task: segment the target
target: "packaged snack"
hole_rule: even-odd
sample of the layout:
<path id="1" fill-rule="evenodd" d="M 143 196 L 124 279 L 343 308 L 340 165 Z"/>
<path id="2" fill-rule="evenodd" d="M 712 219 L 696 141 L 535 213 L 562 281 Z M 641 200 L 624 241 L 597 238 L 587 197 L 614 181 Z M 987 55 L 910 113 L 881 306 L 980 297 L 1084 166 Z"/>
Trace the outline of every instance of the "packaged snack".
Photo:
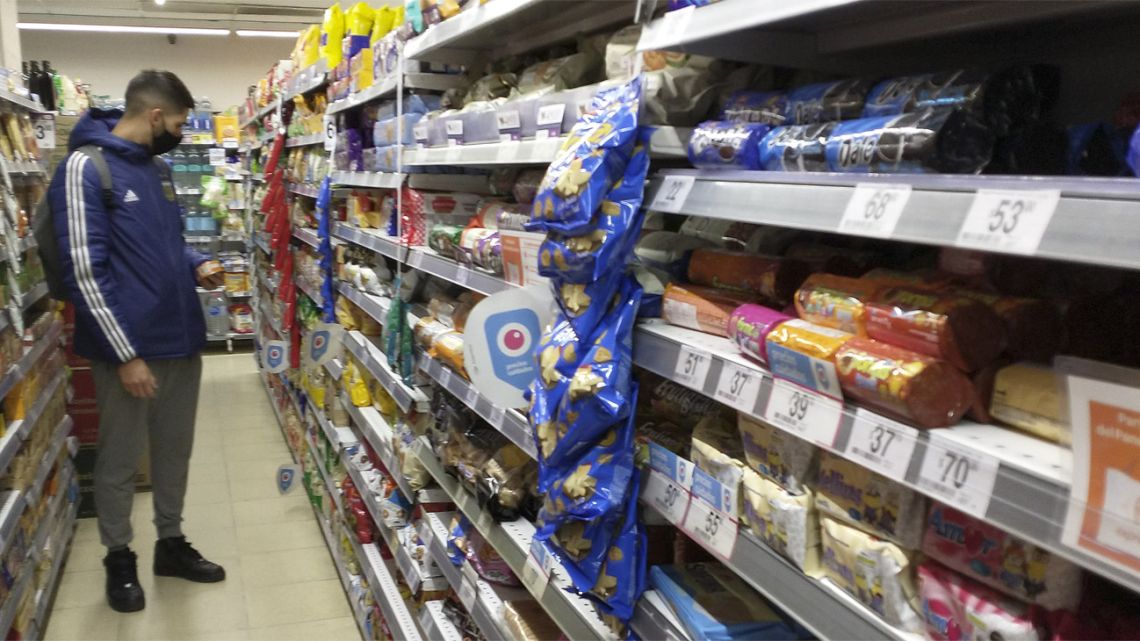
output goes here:
<path id="1" fill-rule="evenodd" d="M 821 528 L 822 558 L 826 577 L 882 617 L 886 622 L 907 632 L 920 634 L 923 627 L 917 611 L 917 593 L 913 581 L 910 555 L 895 545 L 821 515 L 820 520 Z"/>
<path id="2" fill-rule="evenodd" d="M 795 305 L 797 313 L 800 317 L 814 323 L 860 336 L 865 336 L 866 311 L 864 301 L 870 300 L 881 287 L 876 281 L 817 273 L 807 277 L 795 295 Z"/>
<path id="3" fill-rule="evenodd" d="M 783 489 L 776 483 L 760 475 L 751 469 L 745 469 L 743 477 L 744 516 L 755 535 L 767 545 L 789 560 L 799 569 L 809 576 L 817 577 L 821 575 L 819 525 L 812 492 L 805 487 L 803 494 L 795 495 Z"/>
<path id="4" fill-rule="evenodd" d="M 231 332 L 242 334 L 248 334 L 253 333 L 254 329 L 253 309 L 247 304 L 234 304 L 229 307 L 230 314 Z"/>
<path id="5" fill-rule="evenodd" d="M 866 333 L 871 338 L 942 359 L 965 372 L 975 371 L 995 360 L 1005 346 L 1004 327 L 999 317 L 987 306 L 972 299 L 950 293 L 945 294 L 919 288 L 898 286 L 879 290 L 866 305 Z"/>
<path id="6" fill-rule="evenodd" d="M 744 413 L 738 413 L 738 426 L 747 464 L 754 470 L 764 477 L 772 480 L 791 493 L 798 495 L 807 491 L 807 485 L 815 481 L 818 450 L 815 446 L 767 423 Z"/>
<path id="7" fill-rule="evenodd" d="M 526 169 L 518 173 L 510 192 L 514 197 L 516 202 L 522 205 L 528 205 L 534 201 L 544 176 L 544 171 L 537 169 Z"/>
<path id="8" fill-rule="evenodd" d="M 921 543 L 926 503 L 925 497 L 894 481 L 839 456 L 823 451 L 819 457 L 820 464 L 816 492 L 816 506 L 822 513 L 860 528 L 878 537 L 892 541 L 909 550 L 917 549 Z"/>
<path id="9" fill-rule="evenodd" d="M 467 377 L 464 366 L 464 335 L 458 331 L 448 331 L 438 335 L 433 339 L 431 347 L 428 352 L 429 357 L 441 360 L 462 376 Z"/>
<path id="10" fill-rule="evenodd" d="M 498 554 L 497 550 L 487 542 L 476 528 L 472 528 L 468 531 L 465 555 L 481 579 L 494 584 L 510 587 L 521 587 L 521 583 L 505 560 Z"/>
<path id="11" fill-rule="evenodd" d="M 543 179 L 532 208 L 530 231 L 554 231 L 574 235 L 590 231 L 594 215 L 610 185 L 623 175 L 636 132 L 641 90 L 640 80 L 635 78 L 620 86 L 599 92 L 592 102 L 589 110 L 578 120 Z"/>
<path id="12" fill-rule="evenodd" d="M 1004 641 L 1037 641 L 1041 638 L 1026 605 L 1004 596 L 981 584 L 961 576 L 933 562 L 925 562 L 917 570 L 922 613 L 927 636 L 934 641 L 963 641 L 969 639 L 1000 639 Z"/>
<path id="13" fill-rule="evenodd" d="M 563 316 L 567 319 L 579 336 L 592 336 L 618 294 L 632 280 L 620 267 L 608 271 L 597 281 L 587 283 L 555 282 L 556 289 L 555 297 Z"/>
<path id="14" fill-rule="evenodd" d="M 733 640 L 792 639 L 798 636 L 769 603 L 732 571 L 719 562 L 706 562 L 681 565 L 660 565 L 650 568 L 649 575 L 650 586 L 660 594 L 681 621 L 690 638 L 697 640 Z"/>
<path id="15" fill-rule="evenodd" d="M 821 122 L 849 120 L 860 117 L 867 94 L 871 87 L 869 83 L 860 79 L 849 79 L 839 81 L 819 83 L 796 88 L 787 93 L 784 105 L 784 118 L 788 123 L 801 125 Z"/>
<path id="16" fill-rule="evenodd" d="M 687 272 L 689 257 L 693 249 L 710 246 L 712 242 L 675 232 L 658 230 L 647 233 L 638 240 L 634 251 L 638 261 L 645 267 L 663 272 L 673 278 L 684 279 Z"/>
<path id="17" fill-rule="evenodd" d="M 835 361 L 840 386 L 847 397 L 857 399 L 880 411 L 925 428 L 944 427 L 954 424 L 965 414 L 974 401 L 974 390 L 968 378 L 944 361 L 871 339 L 853 338 L 836 352 Z"/>
<path id="18" fill-rule="evenodd" d="M 1082 572 L 1078 566 L 1030 543 L 1019 539 L 991 525 L 939 503 L 933 503 L 929 514 L 921 548 L 925 554 L 954 570 L 1012 596 L 1048 609 L 1074 609 L 1080 601 Z"/>
<path id="19" fill-rule="evenodd" d="M 993 418 L 1045 439 L 1066 445 L 1071 444 L 1071 429 L 1061 396 L 1062 382 L 1056 372 L 1049 367 L 1027 363 L 1018 363 L 1000 369 L 995 376 L 989 410 Z"/>
<path id="20" fill-rule="evenodd" d="M 688 279 L 696 284 L 752 293 L 762 296 L 778 306 L 782 306 L 791 300 L 794 293 L 811 271 L 806 264 L 800 261 L 727 250 L 699 248 L 693 251 L 688 270 Z"/>
<path id="21" fill-rule="evenodd" d="M 631 479 L 630 488 L 623 512 L 622 522 L 610 546 L 595 582 L 583 590 L 575 576 L 576 572 L 570 568 L 569 573 L 577 588 L 586 592 L 597 601 L 602 614 L 614 617 L 621 622 L 629 622 L 638 599 L 645 588 L 646 578 L 646 536 L 638 518 L 640 476 L 635 474 Z"/>
<path id="22" fill-rule="evenodd" d="M 695 167 L 711 169 L 726 168 L 749 170 L 761 169 L 758 153 L 759 141 L 770 131 L 770 126 L 765 124 L 722 121 L 705 121 L 696 127 L 689 139 L 687 152 L 690 163 Z"/>
<path id="23" fill-rule="evenodd" d="M 882 257 L 878 252 L 844 247 L 833 246 L 814 241 L 796 242 L 782 253 L 786 257 L 806 261 L 815 272 L 851 277 L 863 275 L 871 266 L 881 261 Z"/>
<path id="24" fill-rule="evenodd" d="M 754 304 L 743 304 L 732 311 L 727 322 L 728 337 L 734 341 L 741 352 L 763 364 L 767 364 L 767 337 L 779 324 L 793 319 L 792 317 L 767 307 Z"/>
<path id="25" fill-rule="evenodd" d="M 737 505 L 733 508 L 737 514 L 742 512 L 742 495 L 740 487 L 744 466 L 745 454 L 738 434 L 731 423 L 719 416 L 703 417 L 693 431 L 690 457 L 694 464 L 727 488 L 733 489 L 737 495 Z"/>
<path id="26" fill-rule="evenodd" d="M 771 171 L 822 172 L 830 171 L 825 151 L 828 138 L 838 123 L 834 122 L 826 122 L 806 125 L 785 125 L 771 130 L 762 140 L 759 146 L 760 163 L 763 169 Z"/>
<path id="27" fill-rule="evenodd" d="M 773 126 L 778 126 L 786 124 L 786 109 L 787 95 L 783 92 L 769 91 L 739 90 L 732 93 L 726 101 L 721 112 L 721 120 L 737 123 L 758 123 Z"/>
<path id="28" fill-rule="evenodd" d="M 534 641 L 561 640 L 565 638 L 557 624 L 552 620 L 542 604 L 530 598 L 504 602 L 502 614 L 506 629 L 513 639 L 520 641 Z"/>
<path id="29" fill-rule="evenodd" d="M 495 443 L 490 455 L 480 467 L 480 475 L 477 481 L 477 491 L 489 513 L 499 522 L 512 521 L 532 506 L 528 502 L 532 496 L 531 489 L 537 481 L 537 467 L 535 462 L 520 448 L 512 442 L 501 440 Z"/>
<path id="30" fill-rule="evenodd" d="M 1048 363 L 1061 348 L 1064 338 L 1064 324 L 1060 311 L 1051 302 L 1039 299 L 1002 296 L 970 290 L 955 289 L 954 293 L 986 304 L 1001 320 L 1005 329 L 1006 345 L 1005 352 L 1014 360 L 1031 360 Z"/>
<path id="31" fill-rule="evenodd" d="M 768 333 L 766 347 L 769 368 L 775 376 L 786 379 L 802 386 L 835 398 L 841 398 L 841 392 L 835 369 L 835 357 L 840 348 L 854 337 L 850 334 L 818 325 L 799 319 L 792 319 L 778 325 Z"/>
<path id="32" fill-rule="evenodd" d="M 729 336 L 729 320 L 734 311 L 742 307 L 760 307 L 756 305 L 748 305 L 751 297 L 713 288 L 671 283 L 666 286 L 662 301 L 662 318 L 671 324 L 721 336 Z"/>

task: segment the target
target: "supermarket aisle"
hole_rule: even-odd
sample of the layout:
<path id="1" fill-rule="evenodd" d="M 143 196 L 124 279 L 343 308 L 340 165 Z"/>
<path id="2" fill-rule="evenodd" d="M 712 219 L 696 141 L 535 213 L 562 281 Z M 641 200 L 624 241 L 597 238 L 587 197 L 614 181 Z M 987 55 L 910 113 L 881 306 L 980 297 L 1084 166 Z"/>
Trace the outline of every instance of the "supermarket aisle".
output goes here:
<path id="1" fill-rule="evenodd" d="M 189 540 L 208 558 L 225 566 L 228 577 L 223 584 L 205 585 L 152 576 L 153 540 L 151 493 L 137 493 L 133 518 L 135 533 L 133 548 L 139 555 L 139 578 L 146 592 L 147 606 L 143 612 L 123 615 L 113 612 L 105 603 L 101 560 L 105 550 L 99 543 L 95 519 L 81 520 L 46 634 L 46 640 L 217 640 L 358 639 L 359 634 L 323 538 L 302 489 L 282 498 L 274 486 L 275 469 L 290 458 L 250 354 L 206 355 L 194 455 L 192 461 L 184 527 Z"/>

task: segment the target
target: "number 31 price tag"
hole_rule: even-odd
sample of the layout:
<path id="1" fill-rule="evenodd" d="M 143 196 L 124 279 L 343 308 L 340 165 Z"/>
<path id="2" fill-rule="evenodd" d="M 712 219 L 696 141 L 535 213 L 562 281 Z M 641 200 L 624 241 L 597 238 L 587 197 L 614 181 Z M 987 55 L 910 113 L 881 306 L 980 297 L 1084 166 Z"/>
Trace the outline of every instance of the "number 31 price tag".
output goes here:
<path id="1" fill-rule="evenodd" d="M 1009 191 L 980 189 L 976 195 L 959 232 L 956 242 L 956 246 L 1032 255 L 1036 252 L 1060 199 L 1060 190 L 1030 191 Z"/>
<path id="2" fill-rule="evenodd" d="M 890 238 L 905 208 L 911 193 L 911 187 L 907 185 L 885 185 L 861 183 L 856 185 L 839 225 L 839 232 L 879 238 Z"/>
<path id="3" fill-rule="evenodd" d="M 663 180 L 650 205 L 650 210 L 672 213 L 680 213 L 690 192 L 695 184 L 694 176 L 665 175 Z"/>
<path id="4" fill-rule="evenodd" d="M 978 518 L 985 518 L 996 481 L 999 463 L 996 458 L 946 440 L 932 431 L 917 483 L 920 489 L 939 500 Z"/>

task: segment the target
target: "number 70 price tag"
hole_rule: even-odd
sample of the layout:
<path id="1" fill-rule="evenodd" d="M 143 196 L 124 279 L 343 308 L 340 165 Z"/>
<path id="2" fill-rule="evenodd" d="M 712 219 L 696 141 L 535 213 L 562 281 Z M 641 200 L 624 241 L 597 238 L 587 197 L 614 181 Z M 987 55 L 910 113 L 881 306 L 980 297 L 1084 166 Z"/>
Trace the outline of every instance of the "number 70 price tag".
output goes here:
<path id="1" fill-rule="evenodd" d="M 994 457 L 946 440 L 935 433 L 931 433 L 917 482 L 920 489 L 941 501 L 979 518 L 985 518 L 994 488 L 1000 463 Z"/>

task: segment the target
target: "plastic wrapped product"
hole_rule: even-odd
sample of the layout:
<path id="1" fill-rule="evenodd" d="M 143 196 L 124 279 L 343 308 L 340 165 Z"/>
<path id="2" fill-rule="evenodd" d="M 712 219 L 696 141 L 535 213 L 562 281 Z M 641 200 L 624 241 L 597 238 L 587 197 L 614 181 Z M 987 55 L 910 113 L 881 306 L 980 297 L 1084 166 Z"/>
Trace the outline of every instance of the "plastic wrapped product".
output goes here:
<path id="1" fill-rule="evenodd" d="M 721 336 L 729 336 L 729 319 L 734 310 L 744 306 L 751 300 L 749 297 L 713 288 L 671 283 L 666 286 L 663 301 L 662 317 L 671 324 Z"/>
<path id="2" fill-rule="evenodd" d="M 1006 136 L 1000 137 L 996 140 L 992 159 L 985 169 L 986 174 L 1039 175 L 1062 175 L 1066 173 L 1066 153 L 1070 141 L 1065 128 L 1053 122 L 1031 122 Z M 1094 148 L 1093 155 L 1098 156 L 1100 149 L 1099 145 Z"/>
<path id="3" fill-rule="evenodd" d="M 917 611 L 917 593 L 913 581 L 911 555 L 895 545 L 821 515 L 821 539 L 823 551 L 822 558 L 827 578 L 878 614 L 888 623 L 907 632 L 921 634 L 922 624 Z"/>
<path id="4" fill-rule="evenodd" d="M 866 98 L 871 86 L 868 82 L 860 79 L 848 79 L 839 81 L 818 83 L 796 88 L 787 93 L 784 106 L 784 116 L 787 123 L 800 125 L 823 122 L 848 120 L 861 117 Z"/>
<path id="5" fill-rule="evenodd" d="M 725 250 L 709 249 L 695 249 L 689 262 L 688 278 L 695 284 L 752 293 L 761 296 L 778 305 L 783 305 L 790 301 L 796 290 L 808 275 L 809 267 L 800 261 Z"/>
<path id="6" fill-rule="evenodd" d="M 729 338 L 734 341 L 741 352 L 763 364 L 767 364 L 767 336 L 781 323 L 794 318 L 764 306 L 749 303 L 741 305 L 732 311 L 727 322 L 727 333 Z"/>
<path id="7" fill-rule="evenodd" d="M 462 376 L 467 377 L 464 367 L 464 335 L 458 331 L 448 331 L 435 337 L 429 350 L 429 357 L 441 360 Z"/>
<path id="8" fill-rule="evenodd" d="M 795 295 L 795 305 L 797 313 L 801 318 L 817 324 L 861 336 L 865 335 L 866 310 L 864 302 L 871 299 L 881 286 L 873 281 L 819 273 L 808 276 Z"/>
<path id="9" fill-rule="evenodd" d="M 481 205 L 476 215 L 478 224 L 485 228 L 494 230 L 503 229 L 521 231 L 525 230 L 525 224 L 529 219 L 529 215 L 523 212 L 520 206 L 496 200 L 486 200 Z"/>
<path id="10" fill-rule="evenodd" d="M 942 359 L 966 372 L 977 370 L 995 360 L 1005 347 L 1005 332 L 1001 319 L 986 305 L 970 298 L 952 293 L 941 293 L 915 287 L 889 287 L 877 291 L 871 300 L 866 302 L 866 333 L 871 338 Z"/>
<path id="11" fill-rule="evenodd" d="M 1015 360 L 1031 360 L 1048 363 L 1061 348 L 1064 337 L 1064 326 L 1061 314 L 1055 305 L 1048 301 L 1038 299 L 1003 296 L 968 290 L 954 290 L 956 294 L 985 303 L 1000 318 L 1005 328 L 1006 346 L 1005 352 Z"/>
<path id="12" fill-rule="evenodd" d="M 633 250 L 639 263 L 647 268 L 660 271 L 673 278 L 681 279 L 685 278 L 692 249 L 711 246 L 710 242 L 676 232 L 668 231 L 652 231 L 641 237 Z"/>
<path id="13" fill-rule="evenodd" d="M 1071 443 L 1071 430 L 1061 397 L 1062 383 L 1055 371 L 1048 367 L 1029 363 L 1018 363 L 999 370 L 995 376 L 989 410 L 993 418 L 1045 439 L 1067 445 Z"/>
<path id="14" fill-rule="evenodd" d="M 652 567 L 649 572 L 650 586 L 664 598 L 683 625 L 689 637 L 695 641 L 773 640 L 798 638 L 796 633 L 769 604 L 766 600 L 732 571 L 718 561 L 683 565 L 660 565 Z"/>
<path id="15" fill-rule="evenodd" d="M 743 476 L 744 516 L 755 535 L 767 545 L 789 560 L 799 569 L 809 576 L 821 576 L 819 525 L 812 492 L 805 488 L 804 494 L 796 495 L 783 489 L 776 483 L 760 475 L 751 469 L 746 469 Z"/>
<path id="16" fill-rule="evenodd" d="M 638 497 L 640 493 L 640 476 L 635 474 L 631 479 L 629 491 L 623 510 L 622 522 L 611 543 L 594 585 L 583 587 L 578 584 L 582 577 L 577 577 L 576 569 L 572 566 L 567 570 L 577 588 L 585 592 L 596 601 L 602 614 L 616 619 L 622 623 L 629 622 L 638 599 L 645 588 L 646 578 L 646 554 L 647 544 L 645 532 L 638 518 Z"/>
<path id="17" fill-rule="evenodd" d="M 709 416 L 701 419 L 693 431 L 690 457 L 695 465 L 722 484 L 725 488 L 732 488 L 737 494 L 737 504 L 734 508 L 738 514 L 742 512 L 742 503 L 743 497 L 740 486 L 744 468 L 745 454 L 735 427 L 731 422 L 718 416 Z"/>
<path id="18" fill-rule="evenodd" d="M 820 463 L 816 491 L 816 506 L 821 513 L 855 526 L 877 536 L 894 542 L 906 549 L 917 549 L 921 544 L 926 504 L 925 497 L 900 484 L 839 456 L 823 451 L 819 458 Z"/>
<path id="19" fill-rule="evenodd" d="M 432 226 L 428 234 L 428 244 L 430 248 L 449 258 L 455 259 L 457 250 L 460 245 L 461 236 L 465 228 L 459 225 L 437 224 Z"/>
<path id="20" fill-rule="evenodd" d="M 1128 144 L 1123 132 L 1107 123 L 1099 122 L 1070 126 L 1067 131 L 1066 173 L 1070 175 L 1113 176 L 1124 176 L 1128 170 L 1126 158 Z"/>
<path id="21" fill-rule="evenodd" d="M 769 125 L 752 123 L 738 123 L 723 121 L 704 121 L 694 129 L 688 143 L 688 159 L 694 167 L 711 169 L 726 168 L 752 170 L 761 169 L 758 153 L 758 144 L 770 129 Z"/>
<path id="22" fill-rule="evenodd" d="M 934 641 L 958 641 L 968 639 L 999 639 L 1003 641 L 1039 641 L 1041 637 L 1026 605 L 1004 596 L 981 584 L 961 576 L 933 562 L 925 562 L 917 570 L 922 611 L 927 636 Z"/>
<path id="23" fill-rule="evenodd" d="M 815 446 L 767 423 L 744 413 L 738 413 L 738 426 L 746 460 L 750 468 L 764 477 L 772 480 L 793 494 L 802 494 L 815 479 L 818 451 Z"/>
<path id="24" fill-rule="evenodd" d="M 592 336 L 617 295 L 630 278 L 619 267 L 608 271 L 599 280 L 588 283 L 574 283 L 568 282 L 556 283 L 555 299 L 561 312 L 569 321 L 579 336 Z"/>
<path id="25" fill-rule="evenodd" d="M 826 142 L 838 123 L 833 122 L 804 125 L 788 125 L 772 129 L 761 141 L 759 147 L 760 164 L 763 169 L 772 171 L 821 172 L 829 171 L 826 153 Z"/>
<path id="26" fill-rule="evenodd" d="M 521 587 L 521 583 L 505 560 L 498 553 L 482 536 L 476 528 L 469 528 L 467 536 L 467 544 L 465 550 L 465 556 L 481 579 L 494 584 L 510 587 Z"/>
<path id="27" fill-rule="evenodd" d="M 511 189 L 511 193 L 519 204 L 528 205 L 535 200 L 540 185 L 543 179 L 544 173 L 542 170 L 532 169 L 526 169 L 519 173 Z"/>
<path id="28" fill-rule="evenodd" d="M 721 112 L 720 120 L 735 123 L 758 123 L 773 126 L 779 126 L 787 123 L 785 118 L 787 97 L 784 92 L 768 91 L 739 90 L 732 93 L 726 101 Z"/>
<path id="29" fill-rule="evenodd" d="M 1019 599 L 1042 606 L 1047 609 L 1074 609 L 1079 601 L 1082 588 L 1082 571 L 1078 566 L 986 523 L 939 503 L 934 503 L 930 511 L 922 544 L 923 553 L 962 574 Z"/>
<path id="30" fill-rule="evenodd" d="M 835 361 L 839 382 L 846 396 L 863 402 L 878 410 L 923 428 L 945 427 L 956 423 L 973 404 L 973 386 L 968 378 L 944 361 L 878 341 L 864 338 L 853 338 L 836 352 Z"/>
<path id="31" fill-rule="evenodd" d="M 506 629 L 512 638 L 518 641 L 544 641 L 552 639 L 561 640 L 565 638 L 561 630 L 538 601 L 529 598 L 504 602 L 502 614 Z"/>
<path id="32" fill-rule="evenodd" d="M 709 243 L 727 249 L 742 250 L 754 253 L 781 255 L 792 241 L 803 232 L 795 230 L 723 219 L 699 216 L 689 216 L 684 221 L 680 229 L 681 234 L 701 239 Z"/>
<path id="33" fill-rule="evenodd" d="M 787 257 L 802 260 L 808 263 L 814 271 L 843 276 L 858 276 L 864 274 L 870 266 L 881 261 L 881 256 L 878 252 L 845 247 L 833 246 L 814 241 L 796 242 L 788 247 L 783 255 Z"/>
<path id="34" fill-rule="evenodd" d="M 841 398 L 840 386 L 835 373 L 835 357 L 840 348 L 851 339 L 854 335 L 797 319 L 782 322 L 768 334 L 766 344 L 769 368 L 775 376 L 835 398 Z"/>

